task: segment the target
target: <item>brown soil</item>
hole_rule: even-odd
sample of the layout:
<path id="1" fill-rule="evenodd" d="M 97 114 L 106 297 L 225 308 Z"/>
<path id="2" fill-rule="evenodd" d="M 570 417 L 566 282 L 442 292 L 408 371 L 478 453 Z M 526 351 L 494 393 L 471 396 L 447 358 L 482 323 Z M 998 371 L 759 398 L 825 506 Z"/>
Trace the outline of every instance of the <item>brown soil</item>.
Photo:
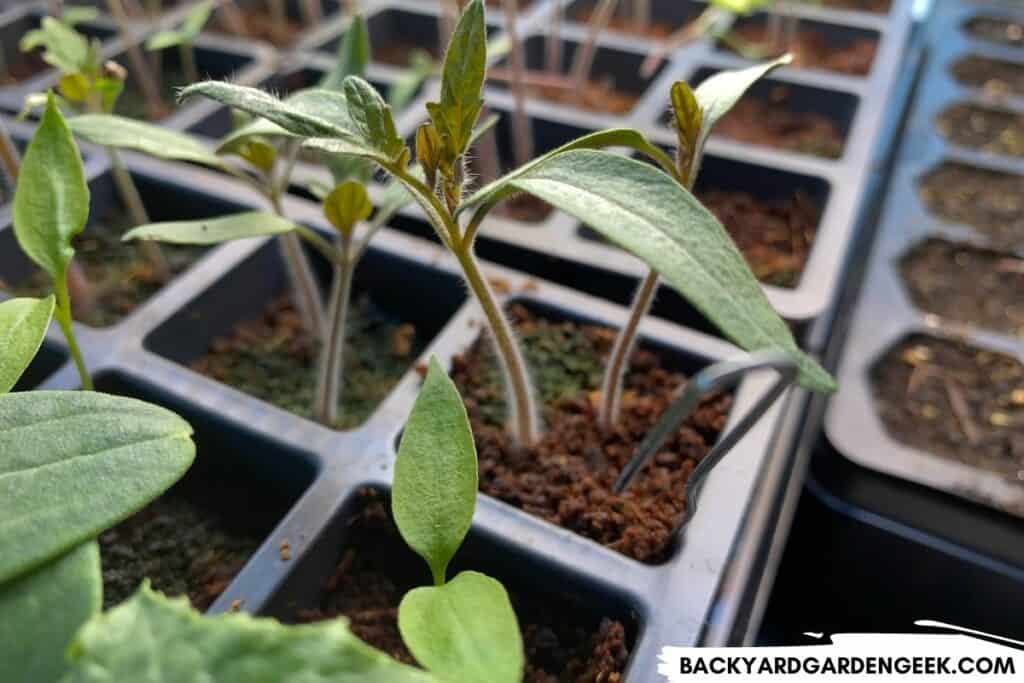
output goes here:
<path id="1" fill-rule="evenodd" d="M 41 58 L 41 50 L 37 50 L 30 53 L 21 53 L 16 60 L 6 65 L 6 69 L 0 72 L 0 87 L 11 86 L 27 80 L 51 67 Z"/>
<path id="2" fill-rule="evenodd" d="M 606 358 L 614 342 L 615 332 L 603 327 L 550 320 L 517 305 L 510 311 L 535 381 L 547 430 L 538 444 L 524 451 L 511 444 L 504 429 L 505 400 L 497 363 L 490 343 L 482 337 L 453 361 L 452 376 L 466 402 L 479 454 L 481 490 L 524 511 L 594 540 L 625 555 L 650 563 L 664 562 L 672 551 L 671 530 L 685 510 L 684 484 L 723 427 L 731 404 L 731 396 L 719 395 L 704 401 L 698 411 L 677 431 L 631 488 L 619 496 L 612 492 L 613 482 L 687 378 L 663 365 L 662 357 L 648 350 L 635 351 L 627 379 L 620 425 L 607 432 L 596 425 L 598 393 Z"/>
<path id="3" fill-rule="evenodd" d="M 762 200 L 744 192 L 734 191 L 709 190 L 698 193 L 700 200 L 719 219 L 743 254 L 756 277 L 762 282 L 782 287 L 795 287 L 808 260 L 820 218 L 820 209 L 807 194 L 797 191 L 792 197 L 784 199 Z"/>
<path id="4" fill-rule="evenodd" d="M 958 103 L 948 108 L 941 114 L 936 123 L 938 130 L 953 143 L 982 150 L 986 152 L 1019 157 L 1024 155 L 1024 115 L 965 103 Z"/>
<path id="5" fill-rule="evenodd" d="M 90 226 L 73 240 L 76 261 L 82 268 L 93 289 L 96 300 L 92 306 L 83 307 L 72 291 L 74 316 L 77 321 L 93 327 L 107 327 L 118 323 L 160 290 L 167 283 L 155 275 L 149 262 L 145 257 L 139 242 L 122 242 L 121 237 L 133 224 L 127 215 L 118 207 Z M 163 244 L 160 248 L 168 262 L 174 276 L 184 272 L 205 253 L 205 248 Z M 24 281 L 13 285 L 12 292 L 20 296 L 44 296 L 52 290 L 51 278 L 42 271 L 37 271 Z M 0 287 L 7 287 L 1 280 Z"/>
<path id="6" fill-rule="evenodd" d="M 967 22 L 964 27 L 967 33 L 979 39 L 1015 47 L 1024 47 L 1024 23 L 988 17 L 977 17 Z"/>
<path id="7" fill-rule="evenodd" d="M 949 319 L 1024 337 L 1024 259 L 1012 255 L 932 238 L 917 247 L 901 261 L 901 272 L 915 305 L 924 310 Z"/>
<path id="8" fill-rule="evenodd" d="M 1012 62 L 974 55 L 970 55 L 959 60 L 952 66 L 952 72 L 954 76 L 960 83 L 968 86 L 982 89 L 988 97 L 999 100 L 1010 94 L 1019 96 L 1024 94 L 1024 66 Z"/>
<path id="9" fill-rule="evenodd" d="M 1012 481 L 1018 481 L 1018 473 L 1024 469 L 1024 365 L 1012 357 L 984 350 L 966 344 L 916 334 L 895 347 L 886 354 L 873 371 L 877 409 L 890 434 L 898 440 L 921 450 L 1003 475 Z"/>
<path id="10" fill-rule="evenodd" d="M 387 510 L 383 497 L 374 491 L 365 491 L 361 509 L 349 523 L 348 538 L 335 573 L 329 580 L 316 608 L 303 610 L 297 616 L 300 621 L 311 622 L 342 616 L 349 618 L 352 631 L 363 640 L 403 662 L 414 665 L 415 661 L 402 642 L 397 626 L 397 609 L 403 595 L 413 588 L 431 583 L 425 564 L 402 541 Z M 593 607 L 569 596 L 559 596 L 553 600 L 532 590 L 520 591 L 513 585 L 507 585 L 522 630 L 527 662 L 523 683 L 613 683 L 619 681 L 628 656 L 628 647 L 624 625 L 612 619 L 588 618 L 587 614 Z"/>
<path id="11" fill-rule="evenodd" d="M 891 7 L 891 0 L 824 0 L 823 5 L 831 8 L 879 13 L 887 13 Z"/>
<path id="12" fill-rule="evenodd" d="M 306 29 L 304 23 L 289 16 L 283 25 L 271 15 L 268 4 L 262 1 L 258 1 L 253 3 L 243 4 L 236 3 L 243 17 L 248 38 L 265 41 L 279 48 L 286 48 L 292 46 Z M 223 12 L 216 12 L 206 30 L 230 36 L 238 36 L 231 31 L 230 25 L 223 18 Z"/>
<path id="13" fill-rule="evenodd" d="M 618 13 L 610 20 L 607 28 L 609 32 L 648 37 L 654 39 L 666 39 L 680 26 L 653 20 L 647 25 L 638 25 L 628 14 Z M 594 3 L 580 7 L 571 13 L 571 20 L 583 24 L 589 23 L 595 10 Z"/>
<path id="14" fill-rule="evenodd" d="M 817 68 L 852 75 L 862 76 L 869 74 L 877 49 L 877 41 L 870 38 L 860 38 L 850 42 L 840 43 L 829 39 L 824 32 L 808 28 L 800 28 L 794 44 L 787 49 L 793 54 L 793 66 L 799 68 Z M 734 30 L 739 37 L 750 44 L 766 47 L 769 39 L 767 27 L 760 24 L 747 23 L 739 26 Z M 787 50 L 778 50 L 779 54 Z"/>
<path id="15" fill-rule="evenodd" d="M 261 317 L 240 323 L 230 336 L 212 341 L 209 353 L 192 364 L 193 369 L 283 409 L 304 417 L 310 417 L 319 363 L 319 343 L 309 337 L 287 297 L 281 297 L 269 304 Z M 351 429 L 363 423 L 398 382 L 422 349 L 424 341 L 417 338 L 413 327 L 394 320 L 377 308 L 368 297 L 357 293 L 351 304 L 344 360 L 344 381 L 337 429 Z"/>
<path id="16" fill-rule="evenodd" d="M 769 98 L 745 97 L 721 120 L 716 124 L 715 133 L 744 142 L 773 147 L 830 158 L 839 158 L 842 153 L 844 136 L 838 125 L 831 119 L 815 112 L 794 110 L 786 106 L 790 91 L 784 85 L 772 89 Z"/>
<path id="17" fill-rule="evenodd" d="M 639 95 L 616 90 L 613 82 L 609 79 L 602 80 L 590 80 L 584 87 L 582 96 L 578 95 L 576 89 L 569 90 L 565 88 L 554 86 L 529 86 L 527 90 L 530 96 L 541 99 L 594 112 L 618 115 L 623 115 L 631 111 L 640 99 Z"/>
<path id="18" fill-rule="evenodd" d="M 977 168 L 957 163 L 947 162 L 925 176 L 922 180 L 920 190 L 922 200 L 931 212 L 944 219 L 967 224 L 992 239 L 997 247 L 1013 247 L 1024 243 L 1024 176 Z"/>

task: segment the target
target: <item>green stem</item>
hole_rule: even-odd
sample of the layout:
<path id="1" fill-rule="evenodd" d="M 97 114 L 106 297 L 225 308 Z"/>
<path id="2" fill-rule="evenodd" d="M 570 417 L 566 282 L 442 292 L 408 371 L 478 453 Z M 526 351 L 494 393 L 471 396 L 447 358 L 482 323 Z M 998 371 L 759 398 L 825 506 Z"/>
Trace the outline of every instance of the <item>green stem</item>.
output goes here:
<path id="1" fill-rule="evenodd" d="M 322 347 L 318 381 L 314 407 L 314 414 L 322 424 L 331 427 L 337 425 L 343 380 L 344 348 L 352 283 L 356 264 L 351 258 L 351 237 L 341 236 L 340 255 L 342 264 L 334 268 L 334 280 L 328 306 L 328 322 L 324 342 Z"/>
<path id="2" fill-rule="evenodd" d="M 533 158 L 533 142 L 529 120 L 525 108 L 526 93 L 524 76 L 526 69 L 524 50 L 518 35 L 516 0 L 502 0 L 505 20 L 505 29 L 510 45 L 510 68 L 511 76 L 509 85 L 513 96 L 513 118 L 514 162 L 517 168 L 523 166 Z"/>
<path id="3" fill-rule="evenodd" d="M 608 361 L 601 390 L 601 401 L 598 418 L 600 424 L 606 428 L 610 428 L 617 424 L 620 416 L 621 398 L 623 391 L 623 381 L 636 340 L 640 323 L 649 310 L 658 287 L 659 277 L 658 273 L 651 269 L 636 292 L 627 322 L 621 329 Z"/>
<path id="4" fill-rule="evenodd" d="M 322 339 L 325 331 L 325 322 L 320 290 L 307 257 L 303 250 L 299 236 L 293 232 L 277 236 L 277 241 L 285 266 L 293 301 L 307 331 L 317 339 Z M 279 217 L 285 218 L 279 196 L 275 193 L 270 196 L 272 208 Z"/>
<path id="5" fill-rule="evenodd" d="M 93 383 L 87 369 L 73 329 L 70 297 L 69 296 L 65 274 L 55 282 L 55 292 L 57 300 L 55 308 L 54 315 L 67 342 L 69 350 L 78 372 L 83 389 L 93 390 Z"/>
<path id="6" fill-rule="evenodd" d="M 130 214 L 134 226 L 146 225 L 151 222 L 138 189 L 130 173 L 125 166 L 117 150 L 111 147 L 107 147 L 112 172 L 118 192 Z M 172 270 L 160 245 L 156 242 L 147 240 L 140 243 L 140 248 L 145 257 L 153 268 L 158 281 L 167 282 L 172 278 Z"/>
<path id="7" fill-rule="evenodd" d="M 0 120 L 0 171 L 4 172 L 9 178 L 12 189 L 17 178 L 20 164 L 20 156 L 17 148 L 14 144 L 2 120 Z"/>
<path id="8" fill-rule="evenodd" d="M 184 74 L 188 83 L 197 83 L 200 79 L 198 69 L 196 62 L 194 47 L 191 42 L 186 42 L 179 45 L 179 49 L 180 57 Z"/>
<path id="9" fill-rule="evenodd" d="M 159 75 L 152 73 L 137 42 L 121 0 L 107 0 L 107 6 L 123 39 L 126 51 L 139 88 L 142 92 L 150 119 L 155 120 L 160 118 L 164 111 L 164 105 L 160 96 Z"/>

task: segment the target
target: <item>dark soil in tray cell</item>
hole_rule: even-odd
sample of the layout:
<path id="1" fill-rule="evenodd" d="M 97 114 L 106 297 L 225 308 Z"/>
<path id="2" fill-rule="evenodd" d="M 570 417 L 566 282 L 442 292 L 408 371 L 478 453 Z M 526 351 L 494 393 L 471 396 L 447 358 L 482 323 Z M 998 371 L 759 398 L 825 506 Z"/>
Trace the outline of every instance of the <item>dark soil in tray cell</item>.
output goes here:
<path id="1" fill-rule="evenodd" d="M 288 297 L 280 297 L 269 305 L 262 316 L 239 324 L 231 335 L 213 341 L 207 355 L 193 362 L 192 367 L 199 372 L 298 415 L 310 417 L 319 361 L 319 343 L 308 337 Z M 344 375 L 338 429 L 351 429 L 362 423 L 400 380 L 424 346 L 414 327 L 391 318 L 374 306 L 368 297 L 356 293 L 349 312 L 348 337 L 344 355 Z"/>
<path id="2" fill-rule="evenodd" d="M 6 64 L 4 69 L 0 71 L 0 87 L 10 86 L 25 81 L 52 67 L 42 60 L 41 51 L 37 50 L 30 53 L 20 53 L 16 59 Z"/>
<path id="3" fill-rule="evenodd" d="M 609 79 L 589 80 L 580 91 L 560 87 L 532 86 L 527 88 L 528 93 L 533 97 L 594 112 L 618 115 L 624 115 L 631 111 L 640 99 L 639 95 L 617 90 L 613 80 Z"/>
<path id="4" fill-rule="evenodd" d="M 891 8 L 891 0 L 823 0 L 822 5 L 836 9 L 860 11 L 876 13 L 887 13 Z"/>
<path id="5" fill-rule="evenodd" d="M 1024 115 L 1007 111 L 988 108 L 966 103 L 957 103 L 946 109 L 939 117 L 936 123 L 938 130 L 953 143 L 979 149 L 986 152 L 1019 157 L 1024 155 Z"/>
<path id="6" fill-rule="evenodd" d="M 653 564 L 666 560 L 672 550 L 671 530 L 685 509 L 684 485 L 696 464 L 704 456 L 724 426 L 732 400 L 728 394 L 712 397 L 673 435 L 659 455 L 627 492 L 618 496 L 611 491 L 616 478 L 687 377 L 665 365 L 663 357 L 649 348 L 635 351 L 627 378 L 620 425 L 607 431 L 597 426 L 598 393 L 606 360 L 616 335 L 608 328 L 547 318 L 514 304 L 510 312 L 535 380 L 547 430 L 539 443 L 523 451 L 510 442 L 504 427 L 505 396 L 491 344 L 482 337 L 453 361 L 452 376 L 466 402 L 479 453 L 481 490 L 524 511 L 594 540 L 625 555 Z"/>
<path id="7" fill-rule="evenodd" d="M 1024 96 L 1024 63 L 1017 63 L 975 55 L 970 55 L 959 60 L 953 65 L 951 71 L 956 80 L 964 85 L 982 89 L 985 94 L 994 99 L 1001 99 L 1008 95 Z"/>
<path id="8" fill-rule="evenodd" d="M 935 239 L 930 239 L 915 248 L 901 261 L 900 270 L 914 304 L 920 309 L 953 320 L 1024 337 L 1024 260 L 1013 255 Z"/>
<path id="9" fill-rule="evenodd" d="M 80 265 L 91 287 L 92 305 L 88 304 L 81 292 L 73 289 L 71 293 L 74 316 L 77 321 L 95 327 L 105 327 L 114 325 L 159 291 L 166 283 L 159 278 L 146 258 L 140 242 L 123 242 L 120 237 L 134 225 L 127 215 L 119 208 L 109 212 L 72 240 L 75 251 L 75 262 Z M 178 275 L 186 270 L 202 256 L 206 248 L 171 245 L 159 246 L 169 264 L 173 275 Z M 26 280 L 8 285 L 18 296 L 44 296 L 53 289 L 50 276 L 38 269 Z"/>
<path id="10" fill-rule="evenodd" d="M 1024 47 L 1024 23 L 991 17 L 980 16 L 969 20 L 964 27 L 965 31 L 974 38 L 1015 47 Z"/>
<path id="11" fill-rule="evenodd" d="M 762 145 L 830 158 L 841 157 L 845 136 L 835 121 L 820 113 L 809 111 L 798 111 L 787 106 L 788 88 L 783 85 L 772 89 L 767 98 L 745 97 L 715 126 L 715 133 L 744 142 Z"/>
<path id="12" fill-rule="evenodd" d="M 1024 176 L 977 168 L 957 163 L 947 162 L 922 177 L 920 188 L 922 200 L 930 211 L 939 217 L 951 221 L 965 223 L 992 239 L 998 247 L 1007 246 L 1011 247 L 1024 243 Z"/>
<path id="13" fill-rule="evenodd" d="M 407 664 L 416 665 L 415 661 L 402 642 L 397 626 L 397 610 L 402 597 L 411 589 L 432 583 L 424 562 L 406 546 L 397 532 L 382 495 L 373 491 L 365 491 L 361 510 L 349 522 L 348 537 L 335 572 L 328 582 L 316 608 L 301 610 L 297 616 L 299 621 L 310 622 L 343 616 L 349 619 L 352 631 L 363 640 Z M 628 644 L 624 624 L 608 618 L 587 618 L 594 605 L 579 605 L 569 596 L 552 599 L 539 595 L 533 585 L 525 591 L 510 583 L 508 589 L 522 631 L 527 662 L 523 683 L 611 683 L 619 680 L 628 656 Z"/>
<path id="14" fill-rule="evenodd" d="M 1003 475 L 1012 481 L 1019 481 L 1019 474 L 1024 468 L 1024 365 L 1014 358 L 961 343 L 916 334 L 892 348 L 873 369 L 876 408 L 889 433 L 898 440 L 923 451 Z"/>
<path id="15" fill-rule="evenodd" d="M 863 76 L 869 74 L 877 49 L 877 40 L 865 37 L 842 41 L 837 41 L 823 31 L 802 25 L 793 44 L 786 49 L 779 49 L 776 53 L 781 54 L 787 50 L 793 54 L 793 67 L 821 69 L 850 75 Z M 769 37 L 767 27 L 761 23 L 745 23 L 736 27 L 735 32 L 739 38 L 755 46 L 761 46 L 769 53 L 773 52 L 768 44 Z"/>

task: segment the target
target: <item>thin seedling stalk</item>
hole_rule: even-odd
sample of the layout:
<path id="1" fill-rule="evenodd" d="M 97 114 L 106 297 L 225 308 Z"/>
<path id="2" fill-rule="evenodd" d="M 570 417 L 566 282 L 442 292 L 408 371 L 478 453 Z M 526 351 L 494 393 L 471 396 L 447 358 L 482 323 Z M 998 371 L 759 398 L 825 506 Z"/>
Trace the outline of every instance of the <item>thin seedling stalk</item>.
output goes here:
<path id="1" fill-rule="evenodd" d="M 518 36 L 517 17 L 517 0 L 502 0 L 505 20 L 505 28 L 510 45 L 510 65 L 512 77 L 510 82 L 513 98 L 513 152 L 516 167 L 521 167 L 533 158 L 533 144 L 531 127 L 525 106 L 526 97 L 524 75 L 526 70 L 524 50 Z"/>
<path id="2" fill-rule="evenodd" d="M 589 22 L 586 39 L 582 45 L 578 47 L 572 67 L 570 79 L 574 85 L 576 96 L 579 101 L 583 101 L 584 93 L 589 82 L 594 59 L 596 54 L 596 44 L 599 36 L 607 27 L 617 7 L 618 0 L 601 0 Z"/>
<path id="3" fill-rule="evenodd" d="M 161 96 L 158 76 L 152 73 L 134 35 L 121 0 L 107 0 L 107 5 L 122 37 L 129 60 L 137 82 L 145 100 L 147 111 L 151 119 L 159 119 L 163 114 L 165 110 Z"/>
<path id="4" fill-rule="evenodd" d="M 711 4 L 693 21 L 681 27 L 667 38 L 654 50 L 647 56 L 641 66 L 640 73 L 645 78 L 651 78 L 657 69 L 670 53 L 699 38 L 717 22 L 723 11 Z"/>
<path id="5" fill-rule="evenodd" d="M 111 171 L 120 195 L 128 210 L 134 225 L 147 225 L 150 221 L 139 191 L 130 173 L 124 165 L 117 150 L 113 148 L 107 148 L 111 164 Z M 146 259 L 154 270 L 154 274 L 159 281 L 166 282 L 172 278 L 172 270 L 160 245 L 156 241 L 143 240 L 140 247 Z"/>
<path id="6" fill-rule="evenodd" d="M 564 18 L 564 8 L 561 0 L 555 0 L 551 11 L 550 24 L 546 37 L 545 50 L 545 69 L 551 74 L 561 74 L 563 66 L 562 54 L 563 48 L 561 35 Z"/>
<path id="7" fill-rule="evenodd" d="M 178 46 L 184 76 L 188 83 L 196 83 L 199 79 L 199 73 L 196 61 L 196 55 L 194 45 L 190 42 L 184 42 Z"/>
<path id="8" fill-rule="evenodd" d="M 502 174 L 499 161 L 500 157 L 495 129 L 491 128 L 476 142 L 476 169 L 479 175 L 479 182 L 481 186 L 497 179 Z M 485 107 L 481 110 L 480 119 L 485 121 L 490 115 L 490 111 Z"/>
<path id="9" fill-rule="evenodd" d="M 20 155 L 2 120 L 0 120 L 0 168 L 10 181 L 12 189 L 16 181 L 20 165 Z"/>
<path id="10" fill-rule="evenodd" d="M 606 428 L 614 427 L 619 420 L 624 379 L 635 344 L 640 323 L 649 311 L 658 287 L 659 275 L 654 270 L 650 270 L 637 290 L 631 307 L 628 319 L 617 337 L 606 368 L 601 393 L 601 400 L 598 417 L 599 423 Z"/>
<path id="11" fill-rule="evenodd" d="M 337 425 L 343 380 L 344 349 L 352 284 L 357 263 L 353 253 L 351 235 L 341 235 L 338 251 L 341 263 L 334 266 L 334 279 L 328 305 L 326 334 L 321 351 L 320 371 L 315 400 L 315 415 L 320 422 L 329 427 Z"/>
<path id="12" fill-rule="evenodd" d="M 56 298 L 56 305 L 54 311 L 54 316 L 66 340 L 69 352 L 77 369 L 83 389 L 93 390 L 93 383 L 85 364 L 83 355 L 79 347 L 73 328 L 70 297 L 68 291 L 67 278 L 66 274 L 54 283 Z"/>

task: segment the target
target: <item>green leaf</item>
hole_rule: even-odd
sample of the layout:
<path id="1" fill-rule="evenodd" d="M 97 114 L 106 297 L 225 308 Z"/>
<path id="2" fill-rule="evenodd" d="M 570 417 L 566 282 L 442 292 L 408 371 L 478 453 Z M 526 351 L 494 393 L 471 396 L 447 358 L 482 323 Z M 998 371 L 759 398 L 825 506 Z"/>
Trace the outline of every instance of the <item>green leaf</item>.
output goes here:
<path id="1" fill-rule="evenodd" d="M 285 137 L 294 138 L 298 136 L 265 119 L 257 118 L 235 129 L 219 141 L 216 149 L 217 153 L 222 154 L 234 153 L 250 140 L 254 138 L 264 138 Z"/>
<path id="2" fill-rule="evenodd" d="M 408 545 L 428 563 L 436 584 L 443 584 L 447 566 L 470 528 L 476 501 L 478 478 L 476 450 L 465 407 L 454 384 L 436 358 L 432 357 L 426 377 L 403 432 L 395 466 L 392 496 L 393 514 L 400 533 Z"/>
<path id="3" fill-rule="evenodd" d="M 646 164 L 620 155 L 594 150 L 574 150 L 552 157 L 508 181 L 512 188 L 538 197 L 581 220 L 613 242 L 641 258 L 733 341 L 746 350 L 775 349 L 790 355 L 800 366 L 800 383 L 813 390 L 833 391 L 836 383 L 814 360 L 799 350 L 785 322 L 775 313 L 744 259 L 718 220 L 690 193 L 669 176 Z"/>
<path id="4" fill-rule="evenodd" d="M 340 91 L 346 78 L 350 76 L 363 76 L 371 57 L 370 38 L 364 17 L 357 11 L 352 17 L 351 22 L 340 43 L 335 63 L 331 71 L 326 74 L 320 82 L 317 87 L 322 89 Z"/>
<path id="5" fill-rule="evenodd" d="M 399 607 L 398 624 L 404 642 L 417 661 L 429 671 L 452 683 L 521 683 L 524 670 L 524 650 L 519 626 L 507 593 L 499 582 L 483 574 L 468 571 L 462 572 L 446 585 L 416 588 L 405 595 Z"/>
<path id="6" fill-rule="evenodd" d="M 60 19 L 66 26 L 73 27 L 81 23 L 92 21 L 98 18 L 100 14 L 98 9 L 94 7 L 76 6 L 69 6 L 64 7 L 62 15 Z"/>
<path id="7" fill-rule="evenodd" d="M 370 84 L 357 76 L 351 76 L 346 79 L 343 86 L 350 119 L 354 125 L 353 132 L 363 141 L 370 144 L 391 160 L 395 158 L 406 148 L 403 139 L 398 135 L 390 108 Z"/>
<path id="8" fill-rule="evenodd" d="M 67 670 L 65 652 L 81 626 L 101 610 L 102 602 L 102 583 L 99 548 L 95 540 L 82 544 L 23 577 L 0 585 L 0 679 L 6 683 L 53 683 L 59 680 Z M 4 552 L 16 552 L 11 548 L 5 548 Z"/>
<path id="9" fill-rule="evenodd" d="M 44 391 L 0 395 L 0 535 L 0 548 L 17 550 L 0 552 L 0 583 L 26 573 L 119 522 L 154 499 L 180 478 L 192 463 L 195 451 L 189 424 L 170 411 L 132 399 L 89 392 Z"/>
<path id="10" fill-rule="evenodd" d="M 203 617 L 189 606 L 185 598 L 167 599 L 144 584 L 132 598 L 112 610 L 87 622 L 69 651 L 72 670 L 64 683 L 279 683 L 442 683 L 430 674 L 399 663 L 362 642 L 349 631 L 343 618 L 308 625 L 286 626 L 273 619 L 258 618 L 242 613 Z"/>
<path id="11" fill-rule="evenodd" d="M 153 34 L 146 42 L 146 48 L 151 51 L 156 51 L 171 47 L 192 43 L 196 39 L 211 16 L 215 4 L 210 0 L 205 1 L 195 4 L 183 21 L 180 28 L 160 31 Z"/>
<path id="12" fill-rule="evenodd" d="M 323 209 L 325 217 L 342 235 L 349 236 L 357 223 L 369 217 L 373 212 L 373 205 L 364 186 L 360 183 L 355 181 L 347 181 L 336 186 L 326 197 L 323 204 Z"/>
<path id="13" fill-rule="evenodd" d="M 737 14 L 747 15 L 767 5 L 768 0 L 711 0 L 711 5 L 718 8 Z"/>
<path id="14" fill-rule="evenodd" d="M 410 64 L 391 85 L 388 95 L 388 102 L 394 112 L 400 112 L 406 108 L 417 94 L 424 81 L 435 73 L 438 67 L 429 53 L 422 50 L 414 50 L 410 56 Z"/>
<path id="15" fill-rule="evenodd" d="M 41 121 L 28 147 L 21 166 L 13 204 L 14 231 L 21 249 L 39 266 L 56 280 L 62 280 L 69 262 L 75 253 L 70 241 L 84 229 L 89 213 L 89 192 L 86 182 L 81 158 L 68 127 L 51 93 Z"/>
<path id="16" fill-rule="evenodd" d="M 3 351 L 0 355 L 0 394 L 5 394 L 13 388 L 40 348 L 51 320 L 56 300 L 52 295 L 44 299 L 16 298 L 0 303 L 0 347 Z"/>
<path id="17" fill-rule="evenodd" d="M 71 73 L 85 69 L 89 61 L 89 44 L 86 38 L 67 25 L 51 17 L 43 17 L 40 28 L 26 32 L 19 42 L 20 51 L 27 52 L 37 48 L 43 48 L 43 60 L 65 73 Z"/>
<path id="18" fill-rule="evenodd" d="M 483 104 L 482 91 L 485 79 L 487 58 L 487 34 L 482 0 L 471 0 L 466 6 L 452 35 L 443 64 L 440 102 L 427 104 L 430 117 L 445 142 L 449 159 L 454 159 L 463 154 L 468 146 L 472 131 Z"/>
<path id="19" fill-rule="evenodd" d="M 158 158 L 193 162 L 216 168 L 223 168 L 223 161 L 196 138 L 189 135 L 137 120 L 111 114 L 85 114 L 69 118 L 68 124 L 74 134 L 87 141 L 102 146 L 136 150 Z"/>
<path id="20" fill-rule="evenodd" d="M 677 162 L 679 177 L 684 184 L 691 187 L 695 179 L 691 176 L 699 151 L 699 142 L 703 118 L 703 111 L 694 93 L 684 81 L 678 81 L 671 87 L 671 96 L 673 119 L 678 141 Z"/>
<path id="21" fill-rule="evenodd" d="M 202 245 L 212 245 L 234 240 L 271 235 L 277 235 L 293 231 L 296 227 L 293 222 L 274 214 L 256 211 L 251 211 L 221 217 L 188 221 L 175 221 L 154 223 L 137 227 L 129 231 L 122 237 L 122 241 L 143 240 L 152 240 L 175 244 Z"/>

